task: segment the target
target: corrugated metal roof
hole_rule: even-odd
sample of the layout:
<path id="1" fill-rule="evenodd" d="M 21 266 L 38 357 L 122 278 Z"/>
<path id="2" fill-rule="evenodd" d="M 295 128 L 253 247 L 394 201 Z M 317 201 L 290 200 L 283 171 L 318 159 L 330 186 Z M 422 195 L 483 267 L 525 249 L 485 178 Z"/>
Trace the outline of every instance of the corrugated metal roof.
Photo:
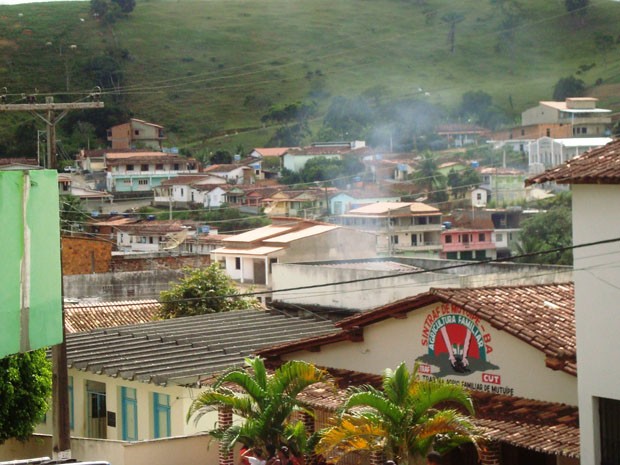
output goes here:
<path id="1" fill-rule="evenodd" d="M 167 383 L 188 384 L 196 383 L 199 379 L 234 365 L 240 365 L 245 358 L 261 348 L 302 338 L 315 337 L 336 331 L 332 323 L 273 314 L 256 310 L 244 310 L 159 321 L 136 325 L 100 329 L 67 335 L 67 359 L 69 367 L 100 374 L 162 385 Z"/>

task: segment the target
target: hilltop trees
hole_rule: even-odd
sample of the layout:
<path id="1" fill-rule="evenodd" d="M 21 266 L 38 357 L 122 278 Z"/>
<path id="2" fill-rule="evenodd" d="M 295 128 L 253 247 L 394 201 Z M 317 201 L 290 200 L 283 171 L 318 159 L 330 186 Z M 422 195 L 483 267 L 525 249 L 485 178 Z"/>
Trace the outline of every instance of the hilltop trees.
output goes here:
<path id="1" fill-rule="evenodd" d="M 13 438 L 24 441 L 34 432 L 35 427 L 41 420 L 48 409 L 48 400 L 51 396 L 52 382 L 52 375 L 50 362 L 46 358 L 45 349 L 39 349 L 28 353 L 11 355 L 0 360 L 0 444 L 8 439 Z"/>
<path id="2" fill-rule="evenodd" d="M 585 83 L 580 79 L 578 79 L 571 75 L 572 76 L 565 77 L 558 80 L 554 87 L 553 96 L 553 101 L 563 101 L 569 97 L 576 97 L 583 96 L 585 92 Z"/>
<path id="3" fill-rule="evenodd" d="M 132 12 L 136 5 L 136 0 L 91 0 L 91 12 L 100 18 L 103 23 L 107 24 L 115 22 L 119 18 Z"/>

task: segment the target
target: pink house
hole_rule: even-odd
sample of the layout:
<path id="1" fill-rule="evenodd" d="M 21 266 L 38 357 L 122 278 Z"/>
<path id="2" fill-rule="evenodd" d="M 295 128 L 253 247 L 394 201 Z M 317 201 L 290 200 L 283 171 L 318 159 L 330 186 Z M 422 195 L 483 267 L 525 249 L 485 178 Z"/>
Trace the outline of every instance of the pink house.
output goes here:
<path id="1" fill-rule="evenodd" d="M 441 238 L 442 250 L 440 254 L 441 258 L 464 260 L 475 260 L 496 259 L 496 246 L 493 240 L 493 228 L 485 228 L 469 229 L 455 228 L 442 231 Z"/>

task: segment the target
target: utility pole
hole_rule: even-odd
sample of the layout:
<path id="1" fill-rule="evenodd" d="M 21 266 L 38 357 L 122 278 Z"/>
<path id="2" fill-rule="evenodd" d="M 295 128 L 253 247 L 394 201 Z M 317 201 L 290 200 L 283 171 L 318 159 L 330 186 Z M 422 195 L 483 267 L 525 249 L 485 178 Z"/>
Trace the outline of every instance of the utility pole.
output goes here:
<path id="1" fill-rule="evenodd" d="M 0 112 L 18 111 L 31 113 L 40 119 L 46 124 L 47 142 L 47 151 L 44 166 L 50 169 L 57 169 L 56 144 L 56 126 L 70 110 L 78 110 L 100 108 L 104 108 L 104 103 L 99 101 L 64 103 L 54 103 L 54 98 L 51 96 L 46 97 L 46 103 L 34 103 L 34 96 L 28 96 L 28 103 L 8 104 L 0 104 Z M 90 95 L 97 98 L 99 94 L 95 93 Z"/>
<path id="2" fill-rule="evenodd" d="M 62 311 L 63 339 L 61 343 L 52 347 L 52 398 L 53 426 L 52 451 L 55 459 L 71 459 L 71 453 L 67 363 L 64 318 L 64 304 Z M 99 101 L 100 89 L 90 95 L 96 101 L 67 103 L 54 103 L 53 97 L 48 96 L 44 104 L 35 103 L 35 95 L 27 96 L 27 103 L 13 104 L 6 104 L 6 95 L 0 95 L 0 112 L 18 111 L 31 113 L 45 122 L 47 129 L 47 149 L 45 167 L 51 169 L 57 169 L 56 144 L 56 126 L 70 110 L 76 110 L 100 108 L 104 108 L 104 103 Z"/>

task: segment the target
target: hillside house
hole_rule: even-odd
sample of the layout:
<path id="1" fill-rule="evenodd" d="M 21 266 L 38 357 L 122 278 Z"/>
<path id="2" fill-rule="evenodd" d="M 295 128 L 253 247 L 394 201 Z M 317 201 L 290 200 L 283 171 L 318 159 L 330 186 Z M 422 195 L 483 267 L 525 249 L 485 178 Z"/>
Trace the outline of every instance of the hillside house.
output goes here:
<path id="1" fill-rule="evenodd" d="M 390 255 L 400 253 L 428 253 L 437 255 L 442 248 L 440 238 L 442 229 L 441 218 L 441 212 L 437 208 L 417 202 L 380 202 L 351 210 L 335 218 L 335 222 L 344 226 L 375 234 L 377 239 L 376 252 Z"/>
<path id="2" fill-rule="evenodd" d="M 265 214 L 271 217 L 296 217 L 312 219 L 321 216 L 326 210 L 328 206 L 328 190 L 318 189 L 291 190 L 287 189 L 277 191 L 267 198 L 262 199 Z"/>
<path id="3" fill-rule="evenodd" d="M 522 113 L 522 125 L 527 126 L 547 123 L 564 125 L 569 127 L 573 137 L 598 137 L 610 135 L 611 123 L 611 110 L 607 109 L 597 108 L 596 103 L 598 99 L 591 97 L 570 97 L 563 102 L 547 101 L 540 101 L 538 106 L 527 109 Z M 545 134 L 548 138 L 553 136 Z"/>
<path id="4" fill-rule="evenodd" d="M 400 196 L 395 196 L 385 192 L 372 185 L 365 185 L 330 195 L 329 202 L 330 207 L 329 210 L 331 215 L 340 215 L 349 212 L 350 210 L 374 203 L 389 202 L 400 202 Z"/>
<path id="5" fill-rule="evenodd" d="M 310 160 L 316 159 L 321 157 L 329 159 L 341 159 L 346 155 L 351 155 L 361 157 L 372 153 L 372 150 L 366 146 L 364 141 L 355 141 L 351 142 L 317 143 L 307 147 L 288 149 L 285 154 L 281 156 L 282 162 L 282 167 L 294 172 L 298 172 L 302 170 L 306 163 Z"/>
<path id="6" fill-rule="evenodd" d="M 203 171 L 212 175 L 220 177 L 224 179 L 230 184 L 253 184 L 256 180 L 255 168 L 242 164 L 218 164 L 216 165 L 208 166 Z M 258 169 L 260 176 L 260 166 Z"/>
<path id="7" fill-rule="evenodd" d="M 110 143 L 112 149 L 124 149 L 147 148 L 153 150 L 162 151 L 163 147 L 163 142 L 166 138 L 163 126 L 147 122 L 143 120 L 132 118 L 129 122 L 114 126 L 108 129 L 107 134 L 107 139 Z"/>
<path id="8" fill-rule="evenodd" d="M 450 124 L 438 125 L 435 129 L 436 134 L 446 141 L 448 147 L 462 147 L 469 145 L 476 144 L 482 137 L 488 133 L 487 129 L 471 124 L 458 124 Z"/>
<path id="9" fill-rule="evenodd" d="M 441 233 L 442 251 L 439 258 L 462 260 L 484 260 L 496 258 L 496 246 L 493 240 L 493 227 L 488 228 L 473 228 L 475 229 L 454 228 L 446 229 Z"/>
<path id="10" fill-rule="evenodd" d="M 209 174 L 193 174 L 189 175 L 180 175 L 173 178 L 162 181 L 160 185 L 154 189 L 154 204 L 167 206 L 171 205 L 175 207 L 184 207 L 192 205 L 201 205 L 215 207 L 219 207 L 223 202 L 224 188 L 227 182 L 224 178 Z"/>
<path id="11" fill-rule="evenodd" d="M 116 226 L 117 247 L 119 251 L 127 253 L 128 252 L 154 252 L 162 250 L 169 250 L 176 249 L 187 237 L 195 235 L 196 230 L 184 225 L 180 222 L 164 220 L 147 220 Z"/>
<path id="12" fill-rule="evenodd" d="M 367 379 L 362 373 L 377 375 L 405 360 L 411 368 L 417 361 L 419 375 L 424 378 L 438 378 L 463 384 L 471 389 L 477 407 L 474 421 L 488 432 L 491 442 L 482 458 L 482 465 L 503 464 L 549 464 L 577 465 L 579 461 L 579 426 L 577 410 L 577 377 L 573 284 L 549 284 L 536 286 L 505 286 L 470 289 L 437 288 L 339 321 L 336 326 L 341 332 L 316 338 L 309 338 L 257 351 L 275 366 L 287 360 L 305 360 L 331 369 L 336 373 L 351 371 L 359 374 L 353 384 L 365 383 Z M 475 451 L 460 449 L 444 458 L 446 465 L 478 463 Z M 331 403 L 324 400 L 313 402 L 317 427 L 323 426 Z"/>
<path id="13" fill-rule="evenodd" d="M 481 167 L 477 169 L 482 178 L 482 183 L 480 187 L 484 188 L 488 191 L 487 201 L 494 201 L 497 205 L 515 203 L 520 202 L 527 198 L 527 191 L 524 185 L 524 181 L 526 176 L 524 172 L 520 170 L 512 168 L 492 167 Z"/>
<path id="14" fill-rule="evenodd" d="M 122 192 L 151 191 L 160 185 L 163 181 L 182 174 L 198 173 L 198 162 L 194 159 L 185 158 L 177 155 L 160 152 L 121 152 L 119 153 L 104 153 L 104 159 L 106 170 L 106 189 L 110 192 Z"/>
<path id="15" fill-rule="evenodd" d="M 272 266 L 276 263 L 305 262 L 345 258 L 365 258 L 375 256 L 375 239 L 373 235 L 331 224 L 293 218 L 273 218 L 270 225 L 223 239 L 224 246 L 213 251 L 211 255 L 212 261 L 220 262 L 228 275 L 233 279 L 241 283 L 258 284 L 271 287 Z"/>
<path id="16" fill-rule="evenodd" d="M 590 137 L 559 139 L 554 139 L 547 137 L 543 137 L 529 143 L 526 147 L 526 152 L 528 155 L 528 169 L 530 174 L 539 174 L 550 168 L 557 166 L 591 149 L 598 148 L 603 146 L 612 141 L 610 137 Z"/>
<path id="17" fill-rule="evenodd" d="M 618 445 L 618 433 L 620 426 L 620 393 L 617 386 L 620 375 L 620 366 L 610 362 L 608 355 L 619 353 L 620 347 L 618 309 L 618 292 L 616 284 L 620 279 L 617 264 L 619 216 L 610 214 L 610 207 L 620 202 L 620 141 L 615 141 L 600 148 L 594 149 L 542 174 L 527 180 L 527 184 L 553 182 L 570 185 L 572 190 L 573 244 L 583 246 L 574 250 L 574 260 L 577 342 L 579 349 L 577 357 L 582 464 L 620 463 L 620 449 Z"/>

